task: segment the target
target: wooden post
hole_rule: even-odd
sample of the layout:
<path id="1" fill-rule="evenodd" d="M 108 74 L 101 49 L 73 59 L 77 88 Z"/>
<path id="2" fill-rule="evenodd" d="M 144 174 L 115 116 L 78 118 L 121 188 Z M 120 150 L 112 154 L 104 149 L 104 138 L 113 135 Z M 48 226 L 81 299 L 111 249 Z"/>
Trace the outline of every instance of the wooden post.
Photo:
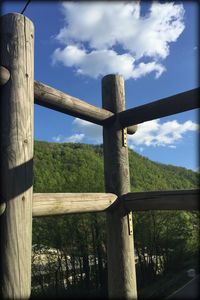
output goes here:
<path id="1" fill-rule="evenodd" d="M 118 298 L 123 299 L 136 299 L 137 297 L 134 249 L 134 245 L 132 229 L 132 214 L 127 212 L 121 204 L 120 206 L 113 210 L 107 212 L 107 246 L 108 268 L 108 283 L 109 297 L 114 299 Z M 110 192 L 120 196 L 129 192 L 130 190 L 129 168 L 128 153 L 128 148 L 126 142 L 126 132 L 120 128 L 120 124 L 117 118 L 114 123 L 103 127 L 104 155 L 104 167 L 106 192 Z M 102 92 L 103 108 L 107 109 L 114 113 L 119 113 L 125 109 L 124 82 L 122 77 L 118 75 L 108 75 L 103 78 L 102 83 Z"/>
<path id="2" fill-rule="evenodd" d="M 1 167 L 0 202 L 6 204 L 3 212 L 0 218 L 0 265 L 1 287 L 1 299 L 26 299 L 30 297 L 31 287 L 31 262 L 32 240 L 32 170 L 33 148 L 33 118 L 34 96 L 33 83 L 34 85 L 33 68 L 33 52 L 34 30 L 32 22 L 23 15 L 16 13 L 11 13 L 1 17 L 0 22 L 1 35 L 0 64 L 10 71 L 10 79 L 5 85 L 1 87 L 0 116 L 0 147 Z"/>

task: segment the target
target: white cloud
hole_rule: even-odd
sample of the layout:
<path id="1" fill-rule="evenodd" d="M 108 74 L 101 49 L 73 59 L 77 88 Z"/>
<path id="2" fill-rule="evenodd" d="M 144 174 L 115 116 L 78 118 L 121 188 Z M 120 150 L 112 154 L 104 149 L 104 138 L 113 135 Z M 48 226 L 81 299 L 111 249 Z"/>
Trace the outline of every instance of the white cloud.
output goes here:
<path id="1" fill-rule="evenodd" d="M 199 130 L 199 125 L 195 123 L 190 120 L 180 123 L 176 120 L 169 121 L 162 123 L 159 118 L 155 120 L 149 121 L 139 124 L 136 133 L 128 136 L 128 146 L 134 150 L 138 149 L 140 152 L 144 152 L 145 147 L 168 147 L 172 149 L 176 148 L 178 142 L 183 139 L 185 134 L 191 131 L 195 131 Z M 59 142 L 87 142 L 91 143 L 98 144 L 102 143 L 102 127 L 98 125 L 77 118 L 76 117 L 72 123 L 74 135 L 67 137 L 63 137 L 59 135 L 53 138 L 54 141 Z"/>
<path id="2" fill-rule="evenodd" d="M 53 141 L 58 143 L 61 142 L 63 141 L 61 140 L 63 140 L 61 135 L 57 135 L 59 136 L 52 137 L 52 139 Z"/>
<path id="3" fill-rule="evenodd" d="M 98 125 L 92 123 L 78 118 L 75 118 L 72 123 L 74 134 L 68 137 L 65 137 L 59 134 L 58 136 L 52 137 L 52 140 L 55 142 L 61 143 L 66 142 L 72 142 L 76 143 L 81 142 L 88 142 L 96 144 L 98 144 L 102 143 L 102 127 Z"/>
<path id="4" fill-rule="evenodd" d="M 71 142 L 76 143 L 80 142 L 84 139 L 85 135 L 83 134 L 75 134 L 67 138 L 65 138 L 65 142 Z"/>
<path id="5" fill-rule="evenodd" d="M 88 53 L 84 50 L 71 45 L 66 47 L 62 50 L 59 48 L 56 49 L 53 56 L 53 63 L 58 61 L 62 62 L 65 66 L 69 67 L 73 66 L 77 68 L 77 73 L 90 76 L 96 78 L 102 75 L 114 73 L 117 74 L 119 73 L 123 75 L 125 79 L 133 78 L 135 79 L 146 75 L 154 71 L 156 72 L 156 79 L 166 70 L 161 64 L 153 62 L 147 63 L 139 63 L 136 67 L 134 64 L 134 58 L 129 54 L 123 54 L 119 55 L 113 50 L 95 50 Z"/>
<path id="6" fill-rule="evenodd" d="M 130 145 L 139 146 L 155 146 L 153 147 L 162 146 L 167 146 L 171 148 L 176 148 L 175 142 L 176 143 L 182 139 L 184 134 L 189 131 L 195 131 L 199 129 L 199 125 L 189 120 L 183 123 L 179 123 L 177 120 L 169 121 L 162 124 L 159 119 L 156 120 L 148 121 L 138 125 L 138 129 L 136 133 L 129 137 L 129 141 Z"/>
<path id="7" fill-rule="evenodd" d="M 59 143 L 69 142 L 76 143 L 80 142 L 84 139 L 85 135 L 83 134 L 75 134 L 69 137 L 63 137 L 62 135 L 58 135 L 58 136 L 52 138 L 53 141 Z"/>
<path id="8" fill-rule="evenodd" d="M 72 124 L 74 125 L 74 130 L 77 132 L 84 134 L 84 135 L 90 142 L 97 143 L 102 143 L 102 127 L 98 125 L 92 123 L 78 118 L 75 118 L 75 119 Z"/>
<path id="9" fill-rule="evenodd" d="M 174 145 L 169 145 L 168 147 L 172 149 L 176 149 L 176 146 Z"/>
<path id="10" fill-rule="evenodd" d="M 165 67 L 161 64 L 161 60 L 165 59 L 169 54 L 169 44 L 176 41 L 184 29 L 184 24 L 183 20 L 184 10 L 183 5 L 179 4 L 153 2 L 149 10 L 144 17 L 140 15 L 140 3 L 137 1 L 131 3 L 129 2 L 77 2 L 74 3 L 68 2 L 62 4 L 62 9 L 65 21 L 64 26 L 57 35 L 56 38 L 65 47 L 56 49 L 52 56 L 53 63 L 59 62 L 63 63 L 66 67 L 74 67 L 77 73 L 87 75 L 95 78 L 101 75 L 105 75 L 109 73 L 116 73 L 121 74 L 127 79 L 132 78 L 136 79 L 155 71 L 156 79 L 165 71 Z M 148 57 L 148 62 L 145 61 Z"/>

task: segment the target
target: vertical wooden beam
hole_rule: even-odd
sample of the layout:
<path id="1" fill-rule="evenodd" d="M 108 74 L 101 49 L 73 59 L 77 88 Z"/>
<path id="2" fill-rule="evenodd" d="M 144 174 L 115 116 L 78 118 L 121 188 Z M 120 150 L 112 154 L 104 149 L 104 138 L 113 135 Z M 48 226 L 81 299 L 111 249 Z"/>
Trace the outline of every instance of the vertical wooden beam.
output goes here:
<path id="1" fill-rule="evenodd" d="M 108 281 L 109 297 L 114 299 L 118 298 L 123 299 L 137 299 L 136 279 L 134 253 L 134 244 L 132 230 L 129 222 L 131 218 L 131 213 L 129 213 L 121 206 L 107 213 L 107 236 L 108 276 Z M 105 184 L 106 192 L 111 192 L 120 196 L 129 192 L 130 190 L 129 165 L 128 156 L 128 148 L 126 144 L 126 134 L 123 129 L 120 129 L 120 125 L 117 118 L 113 123 L 103 128 L 104 156 L 104 162 Z M 108 75 L 103 78 L 102 83 L 102 92 L 103 108 L 107 109 L 114 113 L 119 113 L 125 109 L 124 80 L 120 75 Z"/>
<path id="2" fill-rule="evenodd" d="M 4 209 L 0 219 L 0 265 L 1 287 L 1 299 L 25 299 L 29 298 L 31 289 L 31 261 L 32 239 L 32 170 L 33 148 L 33 118 L 34 96 L 33 83 L 34 85 L 33 68 L 33 52 L 34 30 L 32 22 L 23 15 L 15 13 L 11 13 L 1 17 L 0 22 L 1 35 L 0 64 L 9 70 L 10 74 L 10 80 L 1 88 L 0 115 L 0 146 L 1 168 L 0 200 L 4 205 Z"/>

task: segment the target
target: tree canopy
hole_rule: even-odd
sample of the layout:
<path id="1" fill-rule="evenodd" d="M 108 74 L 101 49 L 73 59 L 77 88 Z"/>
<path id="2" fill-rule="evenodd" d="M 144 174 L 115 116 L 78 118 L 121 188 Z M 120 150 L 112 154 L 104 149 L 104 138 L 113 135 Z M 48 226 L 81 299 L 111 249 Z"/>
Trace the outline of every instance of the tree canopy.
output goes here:
<path id="1" fill-rule="evenodd" d="M 33 271 L 32 280 L 34 293 L 55 293 L 58 297 L 60 292 L 76 296 L 76 292 L 86 296 L 105 296 L 107 292 L 107 283 L 106 236 L 105 213 L 83 214 L 54 217 L 34 218 L 33 225 Z M 151 211 L 134 213 L 134 227 L 135 249 L 137 260 L 136 266 L 139 294 L 144 287 L 158 278 L 172 272 L 177 272 L 183 268 L 185 260 L 192 256 L 197 257 L 198 250 L 199 214 L 194 212 L 178 211 Z M 34 154 L 34 192 L 104 192 L 103 149 L 102 145 L 91 145 L 67 143 L 60 144 L 35 141 Z M 190 189 L 198 187 L 198 174 L 185 168 L 153 162 L 129 149 L 129 156 L 131 191 L 148 191 L 159 190 Z M 38 257 L 42 258 L 41 253 L 45 253 L 48 264 L 41 260 L 38 264 Z M 53 255 L 48 249 L 55 249 L 57 254 Z"/>

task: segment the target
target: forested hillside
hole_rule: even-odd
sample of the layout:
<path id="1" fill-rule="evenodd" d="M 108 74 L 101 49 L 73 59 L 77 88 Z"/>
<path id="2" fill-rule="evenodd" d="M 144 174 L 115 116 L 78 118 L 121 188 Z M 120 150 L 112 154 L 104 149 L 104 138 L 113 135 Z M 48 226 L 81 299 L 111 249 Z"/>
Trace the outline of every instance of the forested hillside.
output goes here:
<path id="1" fill-rule="evenodd" d="M 104 192 L 103 163 L 103 150 L 102 146 L 97 146 L 82 144 L 65 143 L 61 144 L 43 142 L 35 142 L 34 165 L 34 192 Z M 196 173 L 190 170 L 184 168 L 161 164 L 153 162 L 146 158 L 130 150 L 129 151 L 130 172 L 131 184 L 131 191 L 138 191 L 162 190 L 171 189 L 190 189 L 198 186 L 198 177 Z"/>
<path id="2" fill-rule="evenodd" d="M 107 292 L 106 263 L 106 243 L 105 214 L 70 215 L 57 217 L 35 218 L 33 222 L 33 272 L 32 277 L 33 295 L 50 295 L 58 296 L 62 295 L 87 297 L 100 296 L 106 296 Z M 199 214 L 194 212 L 146 212 L 134 213 L 134 229 L 137 266 L 136 264 L 139 296 L 143 297 L 148 286 L 184 268 L 186 261 L 193 260 L 195 265 L 198 253 Z M 42 142 L 35 142 L 34 153 L 34 192 L 104 192 L 103 163 L 103 146 L 97 146 L 67 143 L 61 144 Z M 149 160 L 129 149 L 130 174 L 132 191 L 166 190 L 173 189 L 189 189 L 198 187 L 198 175 L 193 171 L 178 167 L 156 163 Z"/>

